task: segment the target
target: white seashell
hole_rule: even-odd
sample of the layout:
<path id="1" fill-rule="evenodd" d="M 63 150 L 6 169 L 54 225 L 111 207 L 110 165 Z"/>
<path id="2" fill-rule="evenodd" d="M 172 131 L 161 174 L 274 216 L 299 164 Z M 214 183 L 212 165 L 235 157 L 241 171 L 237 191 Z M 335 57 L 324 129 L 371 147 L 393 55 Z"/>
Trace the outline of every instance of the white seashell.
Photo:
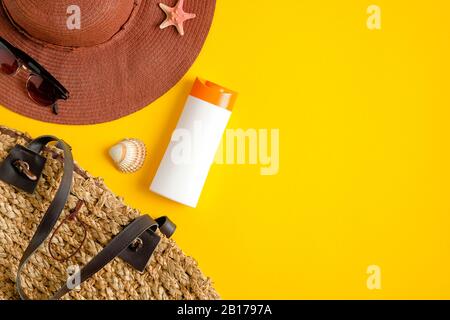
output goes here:
<path id="1" fill-rule="evenodd" d="M 114 162 L 117 166 L 120 171 L 127 173 L 132 173 L 138 171 L 143 165 L 145 160 L 146 154 L 146 149 L 145 145 L 142 141 L 135 139 L 125 139 L 115 145 L 109 150 L 109 154 Z"/>

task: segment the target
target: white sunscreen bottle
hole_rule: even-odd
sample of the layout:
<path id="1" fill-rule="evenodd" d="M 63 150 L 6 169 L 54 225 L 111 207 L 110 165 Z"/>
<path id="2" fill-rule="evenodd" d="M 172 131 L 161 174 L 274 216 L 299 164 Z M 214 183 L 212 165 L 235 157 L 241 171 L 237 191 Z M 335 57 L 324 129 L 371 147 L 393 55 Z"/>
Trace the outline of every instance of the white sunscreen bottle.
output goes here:
<path id="1" fill-rule="evenodd" d="M 197 78 L 191 91 L 165 154 L 150 187 L 151 191 L 172 200 L 191 207 L 196 207 L 202 190 L 214 158 L 231 115 L 233 106 L 237 96 L 236 93 L 214 83 Z"/>

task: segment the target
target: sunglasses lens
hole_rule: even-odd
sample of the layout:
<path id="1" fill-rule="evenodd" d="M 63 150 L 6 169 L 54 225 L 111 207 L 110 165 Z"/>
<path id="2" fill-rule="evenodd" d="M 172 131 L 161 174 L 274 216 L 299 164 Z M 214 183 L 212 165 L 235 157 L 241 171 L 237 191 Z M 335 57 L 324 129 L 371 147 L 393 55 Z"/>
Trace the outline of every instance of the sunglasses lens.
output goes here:
<path id="1" fill-rule="evenodd" d="M 14 74 L 18 70 L 19 66 L 18 60 L 16 58 L 10 51 L 2 47 L 0 47 L 0 71 L 5 74 L 10 75 Z"/>
<path id="2" fill-rule="evenodd" d="M 43 106 L 50 106 L 54 104 L 58 100 L 55 87 L 52 83 L 44 79 L 40 76 L 36 75 L 30 75 L 30 76 L 27 82 L 27 88 L 29 96 L 33 100 L 37 103 Z"/>

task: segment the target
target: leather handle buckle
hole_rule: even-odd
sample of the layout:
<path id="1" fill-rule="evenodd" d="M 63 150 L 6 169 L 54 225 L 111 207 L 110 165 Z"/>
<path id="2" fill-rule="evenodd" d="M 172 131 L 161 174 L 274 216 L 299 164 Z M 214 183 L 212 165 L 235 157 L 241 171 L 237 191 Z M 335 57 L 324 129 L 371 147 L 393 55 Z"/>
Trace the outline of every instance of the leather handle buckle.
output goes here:
<path id="1" fill-rule="evenodd" d="M 10 150 L 9 154 L 4 161 L 0 163 L 0 180 L 28 193 L 33 193 L 37 186 L 46 162 L 46 158 L 39 154 L 21 145 L 17 145 L 12 149 Z"/>
<path id="2" fill-rule="evenodd" d="M 142 239 L 140 238 L 136 238 L 129 247 L 132 251 L 136 252 L 140 250 L 144 245 L 144 243 Z"/>
<path id="3" fill-rule="evenodd" d="M 23 175 L 27 178 L 32 181 L 36 181 L 38 179 L 36 175 L 30 170 L 30 166 L 28 163 L 28 162 L 21 160 L 17 160 L 12 163 L 15 168 Z"/>
<path id="4" fill-rule="evenodd" d="M 161 240 L 160 236 L 156 232 L 158 227 L 162 234 L 168 238 L 170 238 L 175 231 L 176 226 L 168 217 L 164 216 L 154 220 L 152 226 L 133 240 L 127 248 L 120 253 L 119 257 L 128 263 L 136 270 L 141 273 L 145 270 L 154 251 Z M 148 215 L 146 219 L 152 219 Z"/>

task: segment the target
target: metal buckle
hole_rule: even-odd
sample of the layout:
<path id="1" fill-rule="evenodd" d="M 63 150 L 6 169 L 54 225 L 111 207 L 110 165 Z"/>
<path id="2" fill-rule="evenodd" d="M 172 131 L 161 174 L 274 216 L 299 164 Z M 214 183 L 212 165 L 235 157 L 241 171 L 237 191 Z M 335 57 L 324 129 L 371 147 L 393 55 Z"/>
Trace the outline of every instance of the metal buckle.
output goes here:
<path id="1" fill-rule="evenodd" d="M 133 243 L 131 243 L 129 247 L 130 247 L 130 249 L 134 251 L 135 252 L 136 252 L 143 247 L 144 244 L 142 239 L 140 238 L 138 238 L 134 240 Z"/>
<path id="2" fill-rule="evenodd" d="M 22 160 L 17 160 L 13 162 L 13 166 L 23 175 L 27 178 L 32 181 L 36 181 L 38 179 L 36 175 L 30 170 L 30 165 L 26 162 Z"/>

